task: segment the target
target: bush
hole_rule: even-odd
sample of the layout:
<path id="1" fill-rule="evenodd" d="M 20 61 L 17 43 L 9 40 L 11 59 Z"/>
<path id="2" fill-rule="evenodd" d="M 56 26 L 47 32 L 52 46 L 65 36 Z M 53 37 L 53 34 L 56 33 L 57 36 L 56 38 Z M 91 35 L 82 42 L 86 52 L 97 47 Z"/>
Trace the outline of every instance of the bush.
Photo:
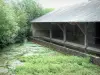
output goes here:
<path id="1" fill-rule="evenodd" d="M 16 21 L 16 16 L 13 10 L 9 5 L 5 4 L 3 0 L 0 0 L 0 47 L 6 46 L 7 44 L 15 42 L 14 41 L 15 36 L 16 38 L 16 34 L 17 34 L 19 29 L 18 24 Z"/>

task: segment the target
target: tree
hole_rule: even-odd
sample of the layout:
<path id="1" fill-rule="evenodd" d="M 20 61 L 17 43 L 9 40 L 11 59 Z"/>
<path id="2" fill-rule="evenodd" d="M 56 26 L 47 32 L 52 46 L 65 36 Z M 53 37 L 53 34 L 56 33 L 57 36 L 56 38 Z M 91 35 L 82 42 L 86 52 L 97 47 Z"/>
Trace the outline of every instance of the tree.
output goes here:
<path id="1" fill-rule="evenodd" d="M 39 16 L 43 15 L 43 10 L 41 6 L 33 0 L 22 0 L 21 4 L 22 3 L 21 5 L 23 9 L 24 9 L 28 16 L 28 20 L 30 21 L 34 19 L 35 18 L 39 17 Z"/>
<path id="2" fill-rule="evenodd" d="M 12 3 L 16 16 L 17 14 L 17 19 L 18 25 L 20 28 L 19 33 L 18 31 L 18 36 L 14 39 L 18 41 L 23 41 L 24 38 L 27 37 L 31 36 L 31 32 L 30 29 L 31 25 L 30 21 L 36 18 L 49 12 L 53 10 L 52 8 L 44 9 L 37 3 L 33 0 L 23 0 L 19 1 L 15 1 L 17 2 L 11 1 L 11 5 Z"/>
<path id="3" fill-rule="evenodd" d="M 42 7 L 37 3 L 33 0 L 22 0 L 19 4 L 21 9 L 22 9 L 26 12 L 27 16 L 27 32 L 26 30 L 27 34 L 26 32 L 27 35 L 25 36 L 29 38 L 30 35 L 31 37 L 31 33 L 30 29 L 31 25 L 30 21 L 44 14 Z"/>
<path id="4" fill-rule="evenodd" d="M 30 36 L 30 28 L 31 24 L 30 21 L 50 11 L 52 9 L 45 9 L 45 10 L 37 3 L 33 0 L 19 0 L 21 1 L 17 0 L 17 1 L 10 0 L 10 3 L 9 0 L 7 0 L 5 3 L 4 0 L 0 0 L 0 47 L 3 47 L 11 43 L 20 42 L 22 42 L 24 39 L 25 38 Z"/>
<path id="5" fill-rule="evenodd" d="M 16 16 L 13 10 L 10 6 L 3 2 L 5 1 L 1 0 L 0 1 L 0 47 L 2 47 L 10 43 L 13 43 L 14 39 L 15 38 L 17 33 L 19 29 L 18 25 L 17 27 L 18 23 L 16 21 L 15 16 L 16 18 Z"/>
<path id="6" fill-rule="evenodd" d="M 11 3 L 15 14 L 16 14 L 16 20 L 20 29 L 19 30 L 17 35 L 15 39 L 16 42 L 23 42 L 26 37 L 27 29 L 28 28 L 27 25 L 28 27 L 27 22 L 28 18 L 26 13 L 24 9 L 21 7 L 21 3 L 19 1 L 15 2 L 12 1 Z"/>

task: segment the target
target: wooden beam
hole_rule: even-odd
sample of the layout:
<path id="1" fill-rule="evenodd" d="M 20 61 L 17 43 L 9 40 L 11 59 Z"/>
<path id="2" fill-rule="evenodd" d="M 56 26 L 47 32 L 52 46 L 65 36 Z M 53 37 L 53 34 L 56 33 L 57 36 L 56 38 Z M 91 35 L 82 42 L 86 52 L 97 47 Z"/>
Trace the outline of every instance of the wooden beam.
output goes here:
<path id="1" fill-rule="evenodd" d="M 82 30 L 82 28 L 77 22 L 76 24 L 81 30 L 84 35 L 85 35 L 85 32 L 83 28 Z"/>
<path id="2" fill-rule="evenodd" d="M 62 25 L 57 24 L 62 31 L 64 32 L 64 31 L 63 27 L 60 26 Z"/>

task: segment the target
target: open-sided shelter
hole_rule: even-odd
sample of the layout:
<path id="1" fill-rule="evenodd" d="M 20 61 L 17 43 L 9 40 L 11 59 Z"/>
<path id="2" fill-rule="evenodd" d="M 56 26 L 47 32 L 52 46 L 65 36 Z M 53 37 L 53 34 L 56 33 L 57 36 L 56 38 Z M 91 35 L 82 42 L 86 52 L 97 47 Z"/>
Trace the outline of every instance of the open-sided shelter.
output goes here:
<path id="1" fill-rule="evenodd" d="M 67 47 L 82 51 L 91 52 L 93 52 L 97 54 L 100 54 L 100 1 L 98 0 L 93 0 L 83 3 L 67 7 L 63 7 L 40 17 L 30 22 L 32 22 L 32 30 L 33 38 L 37 38 L 48 42 L 52 42 L 56 44 L 63 45 Z"/>

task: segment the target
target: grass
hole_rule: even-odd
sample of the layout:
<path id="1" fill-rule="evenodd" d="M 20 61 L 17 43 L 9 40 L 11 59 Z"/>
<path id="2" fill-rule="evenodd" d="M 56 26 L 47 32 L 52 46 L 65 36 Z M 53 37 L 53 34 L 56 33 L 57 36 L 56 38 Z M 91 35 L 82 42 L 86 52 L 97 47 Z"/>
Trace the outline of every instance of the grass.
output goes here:
<path id="1" fill-rule="evenodd" d="M 32 43 L 33 42 L 29 42 L 22 45 L 18 44 L 17 44 L 10 46 L 9 47 L 4 49 L 0 56 L 1 59 L 0 60 L 3 59 L 4 59 L 4 63 L 6 59 L 6 58 L 10 60 L 9 61 L 12 62 L 11 60 L 18 60 L 22 62 L 23 64 L 23 65 L 15 67 L 17 68 L 13 70 L 10 70 L 16 75 L 100 75 L 100 67 L 92 64 L 90 63 L 90 59 L 88 58 L 79 57 L 75 56 L 68 55 L 64 55 L 53 50 L 49 48 L 44 47 L 40 45 Z M 9 59 L 10 57 L 12 59 Z M 1 75 L 3 75 L 2 73 Z M 34 55 L 31 55 L 32 54 Z"/>
<path id="2" fill-rule="evenodd" d="M 16 68 L 15 73 L 16 71 L 16 75 L 100 75 L 100 67 L 94 65 L 89 63 L 89 58 L 85 58 L 73 56 L 68 56 L 61 55 L 57 56 L 47 56 L 49 57 L 45 56 L 38 56 L 22 57 L 21 56 L 20 61 L 24 62 L 24 65 Z"/>
<path id="3" fill-rule="evenodd" d="M 64 55 L 51 50 L 47 48 L 43 47 L 44 48 L 40 48 L 39 55 L 27 56 L 28 57 L 22 56 L 18 58 L 22 63 L 23 61 L 24 65 L 20 66 L 17 67 L 14 72 L 15 72 L 16 75 L 100 75 L 100 67 L 92 64 L 89 62 L 89 58 L 78 57 L 76 56 Z"/>

